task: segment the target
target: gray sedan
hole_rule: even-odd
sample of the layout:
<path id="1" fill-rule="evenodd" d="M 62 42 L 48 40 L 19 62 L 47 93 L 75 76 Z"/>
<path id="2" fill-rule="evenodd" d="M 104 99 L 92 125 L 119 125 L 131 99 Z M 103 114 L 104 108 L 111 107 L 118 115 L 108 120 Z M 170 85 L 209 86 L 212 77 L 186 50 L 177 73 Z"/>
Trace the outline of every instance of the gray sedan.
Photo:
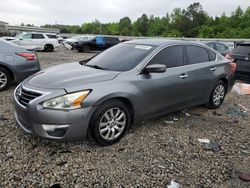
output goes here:
<path id="1" fill-rule="evenodd" d="M 138 40 L 122 43 L 113 47 L 90 59 L 84 61 L 56 66 L 43 71 L 27 79 L 16 88 L 14 95 L 15 110 L 14 114 L 17 122 L 26 132 L 50 139 L 66 141 L 72 141 L 92 137 L 99 143 L 103 145 L 110 145 L 120 140 L 134 121 L 145 119 L 190 107 L 204 104 L 210 108 L 218 108 L 222 103 L 226 94 L 234 84 L 234 74 L 236 66 L 217 52 L 207 46 L 197 43 L 180 41 L 160 40 Z"/>
<path id="2" fill-rule="evenodd" d="M 39 71 L 40 69 L 40 65 L 38 59 L 34 51 L 29 51 L 19 46 L 13 44 L 4 40 L 0 39 L 0 91 L 2 91 L 8 88 L 8 87 L 12 81 L 18 82 L 22 81 L 29 76 Z"/>

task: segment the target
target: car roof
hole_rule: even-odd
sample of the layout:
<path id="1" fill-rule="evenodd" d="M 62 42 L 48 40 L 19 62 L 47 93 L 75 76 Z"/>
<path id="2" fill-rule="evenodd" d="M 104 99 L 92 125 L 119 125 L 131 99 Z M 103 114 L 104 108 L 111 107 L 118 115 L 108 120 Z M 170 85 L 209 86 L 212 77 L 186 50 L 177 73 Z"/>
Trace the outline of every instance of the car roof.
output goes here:
<path id="1" fill-rule="evenodd" d="M 178 40 L 162 39 L 135 39 L 137 40 L 133 40 L 125 42 L 126 43 L 135 44 L 150 45 L 159 46 L 175 44 L 187 44 L 191 45 L 193 44 L 195 45 L 199 44 L 203 45 L 199 42 L 194 42 Z"/>

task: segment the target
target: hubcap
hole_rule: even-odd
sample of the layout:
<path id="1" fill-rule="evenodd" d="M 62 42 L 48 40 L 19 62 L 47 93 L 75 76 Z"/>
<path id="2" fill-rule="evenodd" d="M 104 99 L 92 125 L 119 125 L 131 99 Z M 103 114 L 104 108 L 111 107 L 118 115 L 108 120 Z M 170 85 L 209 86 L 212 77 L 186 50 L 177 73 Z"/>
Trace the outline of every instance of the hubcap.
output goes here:
<path id="1" fill-rule="evenodd" d="M 3 72 L 0 71 L 0 88 L 6 87 L 5 86 L 7 83 L 7 75 Z"/>
<path id="2" fill-rule="evenodd" d="M 213 97 L 213 101 L 216 106 L 219 106 L 221 103 L 224 97 L 225 93 L 225 89 L 223 85 L 218 85 L 215 90 L 214 93 Z"/>
<path id="3" fill-rule="evenodd" d="M 105 112 L 101 118 L 99 125 L 99 132 L 102 138 L 106 140 L 113 140 L 122 134 L 126 124 L 126 115 L 124 111 L 118 108 L 112 108 Z"/>

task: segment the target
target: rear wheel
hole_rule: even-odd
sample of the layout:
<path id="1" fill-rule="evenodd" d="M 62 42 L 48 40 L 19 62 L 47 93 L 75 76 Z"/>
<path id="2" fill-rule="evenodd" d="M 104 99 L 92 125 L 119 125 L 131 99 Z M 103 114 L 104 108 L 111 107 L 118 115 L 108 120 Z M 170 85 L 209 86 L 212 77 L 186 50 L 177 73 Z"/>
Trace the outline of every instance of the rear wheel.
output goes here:
<path id="1" fill-rule="evenodd" d="M 88 52 L 86 53 L 90 52 L 90 50 L 89 46 L 85 45 L 83 46 L 82 47 L 82 52 Z"/>
<path id="2" fill-rule="evenodd" d="M 9 85 L 11 80 L 10 73 L 4 68 L 0 67 L 0 91 L 2 91 L 8 88 Z"/>
<path id="3" fill-rule="evenodd" d="M 53 45 L 49 44 L 47 44 L 46 46 L 45 44 L 44 51 L 47 52 L 53 52 L 54 50 L 54 49 Z"/>
<path id="4" fill-rule="evenodd" d="M 221 80 L 219 80 L 215 85 L 210 95 L 209 104 L 208 102 L 207 107 L 211 109 L 215 109 L 219 107 L 221 107 L 219 106 L 223 103 L 226 93 L 226 87 L 225 83 Z"/>
<path id="5" fill-rule="evenodd" d="M 92 134 L 94 138 L 99 144 L 104 145 L 111 145 L 117 142 L 123 137 L 127 130 L 130 124 L 130 115 L 128 109 L 125 104 L 118 100 L 111 100 L 102 104 L 97 110 L 94 114 L 91 120 L 91 128 Z"/>

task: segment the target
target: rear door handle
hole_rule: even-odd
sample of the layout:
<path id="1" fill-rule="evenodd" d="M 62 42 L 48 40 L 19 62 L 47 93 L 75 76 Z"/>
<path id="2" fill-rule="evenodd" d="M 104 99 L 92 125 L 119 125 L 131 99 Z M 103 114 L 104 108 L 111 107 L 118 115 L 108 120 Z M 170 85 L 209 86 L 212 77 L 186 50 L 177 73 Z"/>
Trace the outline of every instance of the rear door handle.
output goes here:
<path id="1" fill-rule="evenodd" d="M 214 67 L 211 67 L 210 70 L 212 71 L 214 71 L 218 68 Z"/>
<path id="2" fill-rule="evenodd" d="M 186 74 L 181 74 L 179 77 L 182 79 L 184 79 L 188 77 L 188 75 Z"/>

